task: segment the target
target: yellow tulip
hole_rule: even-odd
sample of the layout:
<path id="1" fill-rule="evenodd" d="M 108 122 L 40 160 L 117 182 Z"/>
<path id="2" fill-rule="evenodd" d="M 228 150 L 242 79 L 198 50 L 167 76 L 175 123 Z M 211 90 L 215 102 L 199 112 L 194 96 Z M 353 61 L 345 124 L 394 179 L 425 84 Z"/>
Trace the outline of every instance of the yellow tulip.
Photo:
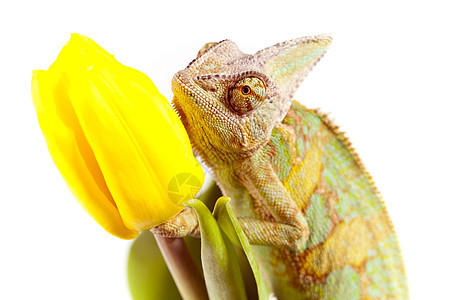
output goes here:
<path id="1" fill-rule="evenodd" d="M 57 167 L 76 198 L 89 214 L 108 232 L 123 239 L 134 239 L 140 231 L 146 230 L 164 222 L 181 211 L 183 207 L 182 202 L 194 197 L 202 185 L 204 177 L 201 167 L 194 157 L 185 129 L 168 102 L 158 91 L 149 78 L 141 72 L 123 65 L 93 41 L 79 34 L 73 34 L 48 71 L 33 71 L 32 95 L 40 126 L 43 133 L 50 153 Z"/>

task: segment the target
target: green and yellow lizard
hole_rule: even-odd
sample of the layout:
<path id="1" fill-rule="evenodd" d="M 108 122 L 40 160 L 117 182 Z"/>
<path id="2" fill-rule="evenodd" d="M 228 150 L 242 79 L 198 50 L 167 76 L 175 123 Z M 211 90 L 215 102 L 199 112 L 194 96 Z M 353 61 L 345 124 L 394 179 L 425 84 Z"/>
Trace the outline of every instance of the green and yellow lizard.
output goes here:
<path id="1" fill-rule="evenodd" d="M 344 135 L 321 113 L 306 108 L 292 99 L 299 85 L 328 49 L 332 37 L 320 35 L 291 40 L 271 46 L 252 55 L 245 54 L 230 40 L 206 44 L 195 59 L 186 68 L 175 75 L 172 83 L 174 95 L 173 104 L 187 131 L 195 151 L 211 170 L 224 195 L 231 197 L 231 206 L 255 251 L 277 299 L 408 299 L 407 281 L 395 232 L 382 200 L 370 177 Z M 153 229 L 155 233 L 171 237 L 199 234 L 196 216 L 192 209 L 187 208 L 171 220 Z"/>

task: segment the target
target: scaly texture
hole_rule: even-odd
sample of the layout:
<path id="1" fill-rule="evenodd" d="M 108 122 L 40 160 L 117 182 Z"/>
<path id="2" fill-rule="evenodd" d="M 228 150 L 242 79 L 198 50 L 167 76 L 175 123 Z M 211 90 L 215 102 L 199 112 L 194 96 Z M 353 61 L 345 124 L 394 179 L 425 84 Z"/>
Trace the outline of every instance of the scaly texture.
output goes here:
<path id="1" fill-rule="evenodd" d="M 290 40 L 262 50 L 253 55 L 243 54 L 233 42 L 226 40 L 219 43 L 208 43 L 201 49 L 197 58 L 173 77 L 174 106 L 186 128 L 195 150 L 210 168 L 224 195 L 232 197 L 231 205 L 269 278 L 275 295 L 280 299 L 408 299 L 408 290 L 401 255 L 391 222 L 373 182 L 347 140 L 325 116 L 304 107 L 293 100 L 293 95 L 307 74 L 325 53 L 331 41 L 330 36 L 321 35 Z M 179 217 L 153 230 L 167 236 L 177 236 L 197 232 L 197 220 Z M 190 220 L 182 225 L 179 220 Z M 181 215 L 190 213 L 186 209 Z"/>

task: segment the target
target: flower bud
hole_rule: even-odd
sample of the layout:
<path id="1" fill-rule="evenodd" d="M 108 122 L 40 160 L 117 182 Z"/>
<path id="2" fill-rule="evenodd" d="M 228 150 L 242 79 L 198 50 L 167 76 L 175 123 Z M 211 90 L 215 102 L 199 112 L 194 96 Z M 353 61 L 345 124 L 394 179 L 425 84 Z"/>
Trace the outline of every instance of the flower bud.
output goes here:
<path id="1" fill-rule="evenodd" d="M 204 177 L 202 168 L 194 157 L 186 131 L 168 102 L 158 91 L 155 86 L 145 74 L 121 64 L 89 38 L 74 33 L 48 71 L 34 71 L 32 82 L 32 95 L 40 126 L 54 162 L 74 195 L 87 212 L 108 232 L 123 239 L 134 239 L 139 231 L 146 230 L 166 221 L 183 209 L 182 201 L 193 198 L 202 185 Z"/>

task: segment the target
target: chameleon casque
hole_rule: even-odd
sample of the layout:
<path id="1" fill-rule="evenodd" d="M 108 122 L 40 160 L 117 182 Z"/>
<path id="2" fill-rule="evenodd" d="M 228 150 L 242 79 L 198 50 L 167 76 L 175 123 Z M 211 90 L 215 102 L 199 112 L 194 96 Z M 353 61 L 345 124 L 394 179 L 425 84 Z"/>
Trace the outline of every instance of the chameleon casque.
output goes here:
<path id="1" fill-rule="evenodd" d="M 255 251 L 276 297 L 280 299 L 408 299 L 408 287 L 400 250 L 392 224 L 377 190 L 357 155 L 344 135 L 321 113 L 306 108 L 293 99 L 294 93 L 308 73 L 326 52 L 331 42 L 331 36 L 319 35 L 290 40 L 264 49 L 252 55 L 245 54 L 230 40 L 206 44 L 187 68 L 175 74 L 172 83 L 174 95 L 173 104 L 187 131 L 194 150 L 211 170 L 223 194 L 232 198 L 230 204 Z M 176 237 L 199 234 L 196 216 L 192 209 L 186 208 L 181 213 L 151 231 L 167 237 Z"/>

